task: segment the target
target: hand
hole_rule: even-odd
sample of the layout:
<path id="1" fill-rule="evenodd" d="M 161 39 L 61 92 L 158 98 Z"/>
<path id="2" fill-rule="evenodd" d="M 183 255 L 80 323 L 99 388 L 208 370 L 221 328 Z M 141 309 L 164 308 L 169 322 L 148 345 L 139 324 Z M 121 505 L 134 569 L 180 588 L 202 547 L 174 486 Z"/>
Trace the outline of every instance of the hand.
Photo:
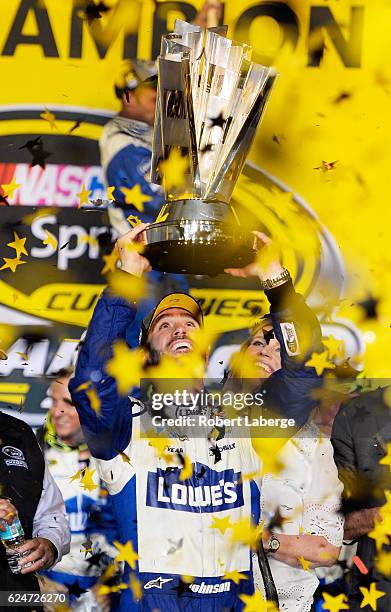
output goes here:
<path id="1" fill-rule="evenodd" d="M 21 573 L 24 574 L 35 572 L 43 569 L 47 569 L 54 564 L 56 557 L 53 544 L 47 539 L 38 537 L 26 541 L 24 544 L 15 549 L 20 553 L 28 553 L 20 559 L 19 564 L 21 568 Z M 25 567 L 28 563 L 33 563 L 29 567 Z"/>
<path id="2" fill-rule="evenodd" d="M 18 514 L 18 512 L 14 505 L 10 501 L 6 499 L 0 499 L 0 519 L 10 525 Z M 0 531 L 6 532 L 6 528 L 0 520 Z"/>
<path id="3" fill-rule="evenodd" d="M 243 278 L 258 277 L 263 281 L 269 278 L 273 278 L 279 276 L 284 270 L 279 258 L 277 245 L 272 239 L 262 232 L 257 231 L 253 231 L 254 239 L 253 249 L 257 252 L 261 249 L 265 255 L 265 259 L 268 263 L 264 266 L 259 262 L 258 256 L 255 261 L 242 268 L 233 268 L 225 269 L 224 272 L 233 276 Z"/>
<path id="4" fill-rule="evenodd" d="M 145 229 L 148 224 L 142 222 L 117 240 L 115 247 L 116 246 L 121 264 L 121 269 L 130 274 L 140 277 L 143 273 L 152 270 L 151 266 L 148 260 L 139 253 L 135 247 L 139 245 L 147 244 Z"/>
<path id="5" fill-rule="evenodd" d="M 219 0 L 206 0 L 197 14 L 195 18 L 192 23 L 197 26 L 204 28 L 210 27 L 209 19 L 213 19 L 213 27 L 218 25 L 221 19 L 223 10 L 223 6 Z"/>

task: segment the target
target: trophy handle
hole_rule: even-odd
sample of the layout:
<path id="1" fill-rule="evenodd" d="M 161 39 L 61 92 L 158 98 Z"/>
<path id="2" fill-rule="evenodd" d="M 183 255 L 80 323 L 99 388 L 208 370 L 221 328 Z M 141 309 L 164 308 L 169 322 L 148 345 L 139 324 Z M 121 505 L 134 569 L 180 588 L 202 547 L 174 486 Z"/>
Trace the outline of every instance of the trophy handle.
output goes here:
<path id="1" fill-rule="evenodd" d="M 218 26 L 219 25 L 218 10 L 217 8 L 212 7 L 208 10 L 207 15 L 207 28 L 214 28 Z"/>

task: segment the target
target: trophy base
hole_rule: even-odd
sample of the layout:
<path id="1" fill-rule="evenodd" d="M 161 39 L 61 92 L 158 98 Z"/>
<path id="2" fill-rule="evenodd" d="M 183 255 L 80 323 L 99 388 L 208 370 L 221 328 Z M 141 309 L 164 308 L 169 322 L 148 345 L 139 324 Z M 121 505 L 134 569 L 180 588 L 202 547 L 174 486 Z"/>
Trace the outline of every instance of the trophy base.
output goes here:
<path id="1" fill-rule="evenodd" d="M 202 200 L 184 200 L 165 204 L 158 218 L 165 220 L 156 222 L 146 228 L 147 244 L 143 254 L 150 262 L 154 270 L 173 273 L 214 276 L 223 272 L 225 268 L 240 268 L 254 260 L 254 253 L 252 249 L 253 237 L 243 230 L 229 205 L 221 202 L 206 202 Z"/>

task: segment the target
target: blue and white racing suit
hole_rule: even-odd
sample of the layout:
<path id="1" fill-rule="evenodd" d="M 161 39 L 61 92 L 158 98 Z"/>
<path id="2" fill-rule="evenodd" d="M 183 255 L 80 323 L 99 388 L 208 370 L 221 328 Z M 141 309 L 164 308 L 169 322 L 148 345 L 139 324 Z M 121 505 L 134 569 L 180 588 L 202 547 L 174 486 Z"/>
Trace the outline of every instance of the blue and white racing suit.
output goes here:
<path id="1" fill-rule="evenodd" d="M 134 411 L 140 412 L 140 404 L 118 394 L 115 381 L 104 372 L 105 364 L 112 354 L 112 343 L 124 338 L 136 315 L 136 306 L 104 292 L 97 304 L 79 355 L 75 376 L 70 383 L 70 388 L 90 450 L 96 461 L 101 478 L 106 482 L 111 495 L 122 543 L 131 542 L 138 555 L 134 570 L 142 585 L 143 597 L 138 603 L 133 599 L 132 589 L 124 590 L 121 599 L 121 610 L 176 612 L 180 610 L 216 612 L 242 610 L 244 605 L 238 595 L 253 593 L 252 558 L 249 546 L 232 540 L 229 530 L 224 533 L 211 527 L 214 517 L 221 518 L 229 517 L 232 524 L 251 517 L 255 523 L 259 522 L 261 482 L 250 475 L 259 472 L 261 465 L 249 438 L 234 436 L 228 432 L 220 443 L 221 458 L 217 463 L 208 438 L 174 439 L 165 452 L 174 455 L 179 453 L 190 458 L 193 469 L 191 477 L 181 482 L 179 469 L 158 456 L 149 441 L 138 437 L 140 419 L 134 417 Z M 295 294 L 291 283 L 287 283 L 285 289 L 278 288 L 268 292 L 276 336 L 281 338 L 282 362 L 287 374 L 286 378 L 280 375 L 276 385 L 281 389 L 282 410 L 289 416 L 297 415 L 299 425 L 305 421 L 313 404 L 306 393 L 317 381 L 314 371 L 303 366 L 303 359 L 297 361 L 292 338 L 300 343 L 300 333 L 311 335 L 314 341 L 311 350 L 317 350 L 320 339 L 319 325 L 301 296 Z M 91 409 L 86 391 L 77 387 L 89 380 L 93 380 L 101 402 L 100 415 Z M 237 583 L 223 575 L 235 570 L 249 577 Z M 281 326 L 284 322 L 290 325 L 288 354 Z M 270 378 L 268 387 L 274 402 L 279 398 Z M 195 580 L 190 584 L 182 582 L 181 576 L 191 576 Z M 124 451 L 131 461 L 124 461 L 119 451 Z M 124 581 L 129 582 L 129 565 Z M 282 303 L 282 311 L 276 310 Z"/>
<path id="2" fill-rule="evenodd" d="M 106 185 L 115 187 L 114 194 L 115 202 L 108 210 L 110 222 L 120 236 L 131 230 L 131 225 L 126 219 L 131 215 L 136 216 L 146 223 L 154 222 L 164 202 L 164 196 L 162 188 L 155 184 L 150 183 L 149 176 L 151 165 L 153 128 L 146 123 L 117 115 L 106 124 L 102 132 L 100 140 L 101 163 Z M 148 311 L 152 309 L 163 296 L 171 292 L 180 291 L 188 291 L 189 285 L 185 276 L 177 274 L 168 274 L 155 271 L 151 271 L 147 276 L 151 286 L 151 291 L 155 294 L 153 299 L 146 299 L 138 310 L 136 320 L 128 332 L 127 339 L 131 347 L 137 346 L 141 321 Z M 143 212 L 138 211 L 132 204 L 126 203 L 121 187 L 130 189 L 139 184 L 142 193 L 150 197 L 150 201 L 145 202 Z"/>

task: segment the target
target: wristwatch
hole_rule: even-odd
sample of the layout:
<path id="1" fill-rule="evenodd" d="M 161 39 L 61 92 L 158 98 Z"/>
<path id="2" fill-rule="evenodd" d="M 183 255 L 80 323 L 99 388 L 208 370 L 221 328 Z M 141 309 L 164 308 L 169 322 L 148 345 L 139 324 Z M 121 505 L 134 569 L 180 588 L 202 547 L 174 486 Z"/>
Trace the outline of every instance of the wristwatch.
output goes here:
<path id="1" fill-rule="evenodd" d="M 277 276 L 272 278 L 268 278 L 262 281 L 261 282 L 262 289 L 267 291 L 279 286 L 285 283 L 289 280 L 291 280 L 291 276 L 288 270 L 287 269 L 283 269 L 283 271 Z"/>
<path id="2" fill-rule="evenodd" d="M 267 553 L 275 553 L 279 550 L 280 546 L 280 542 L 276 535 L 272 534 L 271 535 L 270 539 L 268 543 L 268 548 Z"/>

